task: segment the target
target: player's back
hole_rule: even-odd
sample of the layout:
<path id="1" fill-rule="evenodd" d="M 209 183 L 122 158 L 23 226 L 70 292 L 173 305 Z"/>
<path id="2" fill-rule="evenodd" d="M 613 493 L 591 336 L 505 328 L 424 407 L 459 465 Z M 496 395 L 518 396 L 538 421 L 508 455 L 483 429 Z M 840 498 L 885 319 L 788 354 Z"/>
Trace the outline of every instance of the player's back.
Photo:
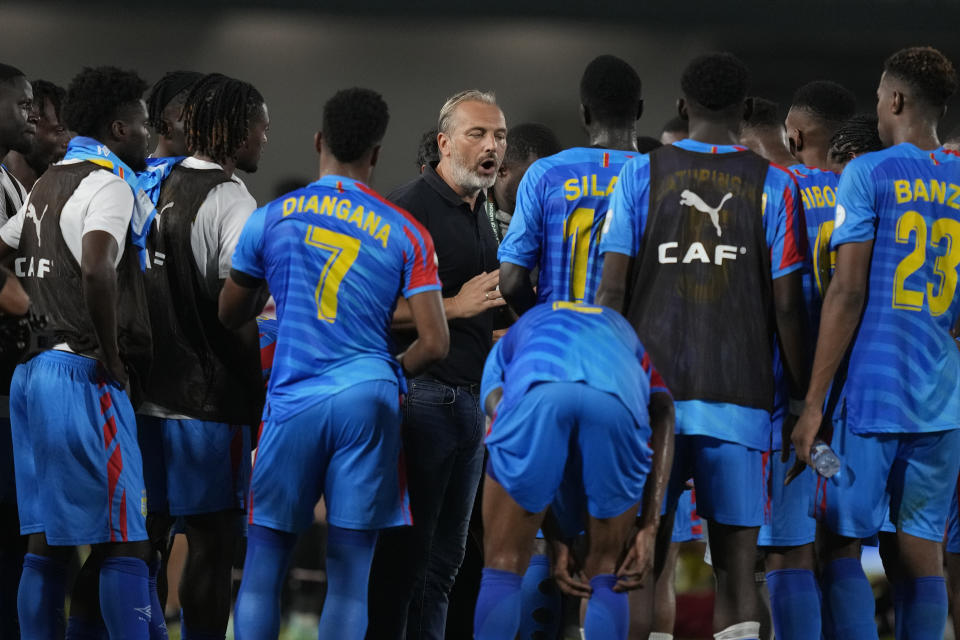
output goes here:
<path id="1" fill-rule="evenodd" d="M 395 304 L 405 282 L 412 283 L 403 293 L 412 294 L 417 273 L 433 255 L 429 234 L 402 211 L 359 182 L 338 176 L 327 176 L 271 203 L 262 209 L 264 269 L 270 290 L 276 301 L 279 327 L 270 386 L 270 406 L 274 413 L 297 409 L 297 399 L 338 392 L 360 381 L 397 379 L 399 369 L 393 356 L 389 328 Z"/>
<path id="2" fill-rule="evenodd" d="M 803 204 L 812 264 L 809 272 L 804 275 L 803 281 L 805 298 L 811 319 L 815 323 L 811 329 L 816 336 L 822 299 L 835 264 L 835 252 L 830 251 L 830 238 L 833 232 L 836 201 L 836 190 L 840 175 L 833 172 L 794 164 L 790 169 L 797 182 Z"/>
<path id="3" fill-rule="evenodd" d="M 960 156 L 940 150 L 931 153 L 906 143 L 856 158 L 845 169 L 839 184 L 833 246 L 874 239 L 866 305 L 852 350 L 845 393 L 848 423 L 855 432 L 925 432 L 957 427 L 960 422 L 960 355 L 949 332 L 960 314 L 960 301 L 956 295 L 960 254 Z"/>
<path id="4" fill-rule="evenodd" d="M 592 148 L 572 148 L 539 160 L 530 166 L 519 187 L 516 209 L 499 254 L 500 261 L 513 262 L 529 269 L 539 265 L 538 302 L 551 302 L 557 300 L 593 303 L 598 288 L 602 265 L 599 243 L 610 201 L 622 166 L 639 152 Z"/>
<path id="5" fill-rule="evenodd" d="M 615 395 L 626 405 L 640 425 L 648 425 L 647 407 L 650 389 L 649 361 L 632 327 L 621 315 L 609 308 L 558 301 L 539 305 L 525 313 L 496 346 L 496 360 L 502 366 L 504 383 L 504 404 L 508 405 L 523 396 L 527 389 L 538 382 L 582 382 L 592 387 Z"/>

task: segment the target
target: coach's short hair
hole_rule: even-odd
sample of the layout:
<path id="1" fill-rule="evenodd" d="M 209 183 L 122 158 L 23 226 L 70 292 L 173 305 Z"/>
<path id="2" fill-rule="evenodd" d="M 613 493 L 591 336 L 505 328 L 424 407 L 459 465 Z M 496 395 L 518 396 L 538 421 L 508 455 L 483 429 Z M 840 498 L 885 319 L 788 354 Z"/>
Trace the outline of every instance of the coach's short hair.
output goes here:
<path id="1" fill-rule="evenodd" d="M 912 47 L 899 50 L 884 61 L 884 72 L 906 83 L 914 89 L 921 100 L 934 107 L 943 107 L 957 89 L 957 74 L 951 61 L 938 50 L 931 47 Z"/>
<path id="2" fill-rule="evenodd" d="M 686 98 L 711 111 L 720 111 L 743 102 L 746 97 L 749 83 L 749 71 L 742 61 L 731 53 L 721 52 L 698 56 L 688 64 L 681 77 L 681 89 Z"/>
<path id="3" fill-rule="evenodd" d="M 537 123 L 522 123 L 509 128 L 507 136 L 508 142 L 505 154 L 504 161 L 517 162 L 524 162 L 532 153 L 537 159 L 556 154 L 562 150 L 562 146 L 554 132 L 545 125 Z"/>
<path id="4" fill-rule="evenodd" d="M 457 107 L 464 102 L 479 102 L 497 106 L 495 95 L 493 92 L 470 89 L 459 92 L 448 98 L 440 111 L 438 119 L 437 129 L 439 133 L 449 134 L 453 115 Z"/>
<path id="5" fill-rule="evenodd" d="M 837 126 L 848 120 L 856 113 L 856 97 L 850 90 L 835 82 L 824 80 L 816 80 L 808 83 L 800 87 L 794 94 L 792 101 L 791 108 L 806 111 L 820 121 Z"/>
<path id="6" fill-rule="evenodd" d="M 340 90 L 324 104 L 322 129 L 323 141 L 335 158 L 341 162 L 348 163 L 357 161 L 381 142 L 385 134 L 389 119 L 389 112 L 387 104 L 380 94 L 370 89 L 356 87 Z"/>
<path id="7" fill-rule="evenodd" d="M 627 62 L 613 55 L 602 55 L 593 59 L 584 70 L 580 83 L 580 101 L 597 120 L 603 123 L 616 125 L 633 122 L 638 118 L 641 99 L 641 80 L 635 69 Z"/>
<path id="8" fill-rule="evenodd" d="M 68 87 L 65 104 L 63 105 L 62 118 L 67 127 L 80 135 L 94 137 L 101 133 L 118 117 L 120 109 L 138 102 L 147 87 L 147 83 L 135 72 L 110 66 L 104 66 L 95 68 L 85 68 L 73 78 Z"/>

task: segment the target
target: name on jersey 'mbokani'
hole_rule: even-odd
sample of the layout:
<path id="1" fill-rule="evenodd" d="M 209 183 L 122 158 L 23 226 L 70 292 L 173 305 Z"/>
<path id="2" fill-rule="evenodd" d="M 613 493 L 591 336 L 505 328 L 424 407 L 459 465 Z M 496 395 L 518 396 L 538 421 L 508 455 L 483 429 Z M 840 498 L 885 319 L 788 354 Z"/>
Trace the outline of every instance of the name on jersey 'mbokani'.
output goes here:
<path id="1" fill-rule="evenodd" d="M 945 204 L 951 208 L 960 210 L 960 186 L 940 180 L 915 178 L 915 180 L 903 179 L 893 181 L 897 204 L 922 200 L 927 202 Z"/>
<path id="2" fill-rule="evenodd" d="M 598 197 L 609 197 L 613 192 L 615 186 L 619 177 L 615 175 L 610 178 L 605 188 L 599 188 L 596 174 L 591 174 L 569 179 L 562 184 L 565 192 L 565 197 L 569 202 L 584 197 L 593 196 Z"/>
<path id="3" fill-rule="evenodd" d="M 371 210 L 364 210 L 362 203 L 354 207 L 351 200 L 329 195 L 323 196 L 322 200 L 316 195 L 307 196 L 291 197 L 284 200 L 282 204 L 283 217 L 296 213 L 306 212 L 335 217 L 350 224 L 355 224 L 359 230 L 367 232 L 375 240 L 381 241 L 383 248 L 387 248 L 391 226 L 387 223 L 381 224 L 381 217 Z"/>

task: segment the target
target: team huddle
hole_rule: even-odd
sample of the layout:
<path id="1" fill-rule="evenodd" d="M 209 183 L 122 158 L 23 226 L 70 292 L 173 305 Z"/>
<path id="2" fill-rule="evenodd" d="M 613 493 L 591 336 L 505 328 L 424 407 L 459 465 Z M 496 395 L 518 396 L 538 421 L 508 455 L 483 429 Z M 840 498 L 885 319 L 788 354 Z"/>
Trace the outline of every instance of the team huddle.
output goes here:
<path id="1" fill-rule="evenodd" d="M 509 128 L 493 94 L 470 89 L 448 98 L 418 157 L 420 176 L 385 197 L 369 186 L 389 120 L 388 104 L 372 89 L 341 89 L 325 104 L 315 142 L 320 178 L 259 207 L 237 173 L 257 171 L 269 127 L 267 101 L 251 84 L 219 74 L 170 72 L 150 88 L 134 71 L 87 67 L 64 90 L 0 64 L 0 358 L 10 409 L 0 451 L 0 638 L 165 638 L 166 567 L 173 533 L 185 533 L 189 548 L 178 589 L 182 638 L 225 638 L 230 616 L 237 639 L 278 638 L 282 594 L 295 543 L 325 505 L 327 586 L 319 638 L 460 638 L 454 584 L 475 533 L 483 568 L 467 609 L 474 639 L 560 638 L 561 591 L 580 605 L 579 626 L 586 639 L 670 640 L 674 627 L 672 574 L 677 542 L 699 536 L 698 516 L 706 522 L 716 588 L 712 625 L 716 640 L 766 640 L 768 617 L 778 640 L 878 638 L 873 592 L 860 563 L 862 545 L 878 545 L 893 590 L 897 639 L 941 640 L 950 609 L 945 574 L 960 582 L 960 351 L 954 338 L 960 331 L 960 152 L 936 132 L 958 80 L 952 63 L 932 47 L 913 47 L 890 55 L 878 82 L 876 115 L 857 114 L 854 94 L 835 82 L 813 81 L 797 89 L 784 122 L 769 101 L 749 96 L 749 71 L 733 54 L 715 52 L 692 59 L 680 78 L 679 116 L 658 141 L 635 134 L 643 111 L 640 76 L 626 61 L 605 54 L 588 63 L 580 83 L 580 113 L 588 144 L 563 150 L 549 128 L 529 122 Z M 66 617 L 66 564 L 78 545 L 92 548 L 70 590 Z M 239 592 L 232 600 L 234 552 L 246 543 Z M 757 594 L 757 557 L 764 566 L 769 610 Z"/>

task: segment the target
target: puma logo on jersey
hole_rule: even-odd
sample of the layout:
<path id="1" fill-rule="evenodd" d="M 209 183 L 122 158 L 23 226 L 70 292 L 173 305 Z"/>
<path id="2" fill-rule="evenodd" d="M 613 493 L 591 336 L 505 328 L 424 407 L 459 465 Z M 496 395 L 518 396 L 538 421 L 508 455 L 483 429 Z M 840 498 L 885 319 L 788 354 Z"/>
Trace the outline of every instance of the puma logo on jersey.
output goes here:
<path id="1" fill-rule="evenodd" d="M 161 222 L 162 214 L 168 209 L 176 205 L 173 201 L 172 201 L 167 203 L 156 213 L 155 220 L 157 226 L 157 230 L 159 233 Z"/>
<path id="2" fill-rule="evenodd" d="M 704 213 L 708 214 L 712 223 L 716 229 L 718 237 L 722 237 L 722 231 L 719 222 L 719 213 L 726 201 L 733 197 L 733 194 L 729 192 L 722 198 L 718 206 L 714 208 L 709 206 L 695 193 L 689 190 L 685 190 L 681 192 L 680 206 L 691 206 Z"/>
<path id="3" fill-rule="evenodd" d="M 27 207 L 25 214 L 25 219 L 32 219 L 34 222 L 36 234 L 37 235 L 38 247 L 41 246 L 41 226 L 42 218 L 46 213 L 48 206 L 45 204 L 40 216 L 37 216 L 34 205 L 31 202 Z"/>

